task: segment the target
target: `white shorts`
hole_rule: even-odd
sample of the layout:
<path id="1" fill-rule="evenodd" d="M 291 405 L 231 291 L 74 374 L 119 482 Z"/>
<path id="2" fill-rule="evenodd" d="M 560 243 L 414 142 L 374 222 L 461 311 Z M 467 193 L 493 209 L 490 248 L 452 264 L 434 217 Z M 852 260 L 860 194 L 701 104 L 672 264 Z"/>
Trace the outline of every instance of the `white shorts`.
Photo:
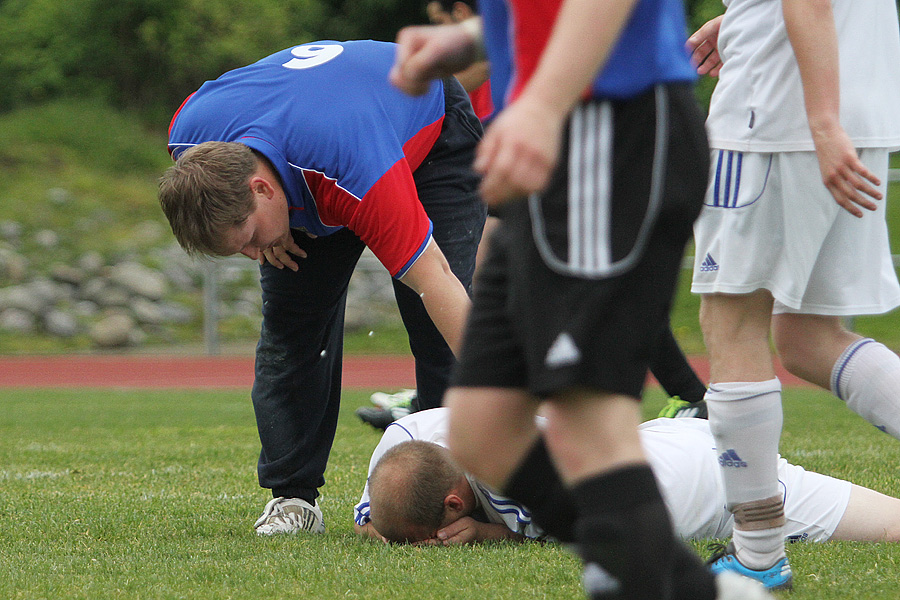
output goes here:
<path id="1" fill-rule="evenodd" d="M 678 534 L 686 539 L 728 538 L 733 533 L 733 516 L 725 507 L 725 493 L 714 440 L 706 420 L 683 418 L 679 419 L 654 419 L 639 426 L 642 442 Z M 785 535 L 788 541 L 823 542 L 829 540 L 843 517 L 848 505 L 852 486 L 850 482 L 808 471 L 779 457 L 778 466 L 779 485 L 783 496 L 786 520 Z"/>
<path id="2" fill-rule="evenodd" d="M 822 182 L 815 152 L 753 153 L 713 150 L 710 179 L 704 208 L 694 227 L 695 253 L 692 293 L 747 294 L 759 289 L 769 289 L 775 300 L 775 312 L 846 316 L 884 313 L 900 305 L 900 286 L 893 266 L 885 217 L 884 199 L 878 203 L 877 210 L 858 219 L 839 207 Z M 882 180 L 881 192 L 886 195 L 889 152 L 885 149 L 861 149 L 860 160 Z"/>

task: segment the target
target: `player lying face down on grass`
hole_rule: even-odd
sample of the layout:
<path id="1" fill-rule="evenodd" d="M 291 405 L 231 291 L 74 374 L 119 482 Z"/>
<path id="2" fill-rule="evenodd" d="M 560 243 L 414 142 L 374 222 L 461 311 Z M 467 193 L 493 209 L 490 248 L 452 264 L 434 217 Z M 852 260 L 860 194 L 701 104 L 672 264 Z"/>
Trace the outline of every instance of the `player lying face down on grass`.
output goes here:
<path id="1" fill-rule="evenodd" d="M 446 449 L 447 408 L 439 408 L 409 415 L 390 425 L 372 455 L 366 487 L 355 509 L 355 531 L 388 541 L 446 545 L 498 539 L 544 539 L 546 534 L 533 520 L 529 510 L 489 489 L 455 465 Z M 733 529 L 733 516 L 725 509 L 724 488 L 718 472 L 718 457 L 707 420 L 688 418 L 650 420 L 640 425 L 640 436 L 677 532 L 682 538 L 700 540 L 730 537 Z M 809 471 L 780 458 L 779 471 L 787 520 L 786 541 L 900 541 L 900 500 L 849 482 Z M 560 505 L 558 511 L 569 516 L 568 527 L 574 524 L 575 507 Z M 565 542 L 572 537 L 565 524 L 552 533 Z"/>
<path id="2" fill-rule="evenodd" d="M 394 291 L 416 361 L 417 409 L 440 406 L 470 302 L 468 295 L 486 210 L 477 193 L 478 178 L 471 167 L 482 128 L 461 85 L 452 77 L 434 82 L 423 96 L 411 98 L 388 84 L 388 73 L 395 56 L 395 44 L 370 41 L 316 42 L 287 49 L 205 83 L 181 105 L 170 126 L 169 149 L 176 162 L 160 180 L 159 200 L 178 242 L 188 253 L 217 256 L 241 253 L 260 262 L 263 320 L 252 397 L 262 446 L 258 466 L 259 485 L 271 489 L 273 498 L 255 527 L 259 534 L 325 530 L 317 499 L 337 424 L 340 391 L 344 309 L 349 279 L 364 248 L 368 247 L 393 277 Z"/>

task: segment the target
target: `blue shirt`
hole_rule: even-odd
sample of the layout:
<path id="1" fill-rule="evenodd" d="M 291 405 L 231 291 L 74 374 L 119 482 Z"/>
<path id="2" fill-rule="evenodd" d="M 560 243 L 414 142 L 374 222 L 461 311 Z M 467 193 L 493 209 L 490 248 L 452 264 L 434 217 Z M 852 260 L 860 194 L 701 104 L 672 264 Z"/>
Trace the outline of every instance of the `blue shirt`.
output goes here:
<path id="1" fill-rule="evenodd" d="M 685 48 L 687 28 L 682 0 L 639 0 L 602 70 L 598 73 L 586 95 L 595 98 L 625 99 L 635 97 L 659 83 L 695 81 L 696 74 Z M 499 110 L 517 96 L 534 72 L 554 24 L 562 0 L 479 0 L 479 10 L 483 18 L 486 50 L 492 66 L 491 79 L 494 90 L 494 105 Z"/>
<path id="2" fill-rule="evenodd" d="M 324 42 L 306 44 L 275 53 L 253 64 L 226 73 L 214 81 L 208 81 L 184 103 L 174 117 L 169 131 L 169 149 L 175 159 L 188 147 L 207 141 L 241 142 L 264 155 L 278 171 L 288 202 L 291 226 L 319 236 L 328 235 L 346 226 L 366 243 L 396 278 L 402 276 L 430 241 L 431 224 L 419 201 L 412 174 L 425 158 L 440 133 L 445 110 L 442 82 L 435 81 L 426 95 L 413 98 L 391 86 L 387 77 L 395 55 L 395 44 L 374 41 Z"/>

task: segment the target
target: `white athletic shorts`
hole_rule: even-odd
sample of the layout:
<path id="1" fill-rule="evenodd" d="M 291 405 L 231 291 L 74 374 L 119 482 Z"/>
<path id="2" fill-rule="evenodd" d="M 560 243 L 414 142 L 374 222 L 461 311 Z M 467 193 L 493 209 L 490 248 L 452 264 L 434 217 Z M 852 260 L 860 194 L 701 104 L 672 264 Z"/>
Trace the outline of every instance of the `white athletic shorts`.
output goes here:
<path id="1" fill-rule="evenodd" d="M 704 208 L 694 226 L 695 250 L 692 292 L 699 294 L 717 293 L 746 294 L 762 288 L 770 290 L 775 300 L 775 312 L 846 316 L 884 313 L 900 305 L 900 286 L 893 266 L 885 217 L 884 199 L 877 203 L 879 209 L 858 219 L 839 207 L 822 182 L 815 152 L 755 153 L 713 150 L 710 177 Z M 859 150 L 861 160 L 882 182 L 881 191 L 886 195 L 888 168 L 888 150 L 874 148 Z"/>
<path id="2" fill-rule="evenodd" d="M 677 533 L 684 539 L 728 538 L 733 534 L 733 515 L 725 508 L 726 498 L 714 441 L 707 420 L 681 418 L 677 419 L 655 419 L 641 424 L 639 430 L 644 448 L 656 477 Z M 825 542 L 831 538 L 847 508 L 852 486 L 850 482 L 808 471 L 779 457 L 778 468 L 779 483 L 784 499 L 784 510 L 786 518 L 785 535 L 787 541 Z"/>

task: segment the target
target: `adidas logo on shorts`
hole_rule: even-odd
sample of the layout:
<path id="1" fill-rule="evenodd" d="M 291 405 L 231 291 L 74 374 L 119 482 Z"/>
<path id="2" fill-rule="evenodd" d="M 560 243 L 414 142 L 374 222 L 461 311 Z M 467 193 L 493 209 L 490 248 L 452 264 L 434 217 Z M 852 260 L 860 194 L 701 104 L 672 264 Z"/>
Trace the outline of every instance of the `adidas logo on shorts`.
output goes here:
<path id="1" fill-rule="evenodd" d="M 719 266 L 711 256 L 708 252 L 700 267 L 700 272 L 708 272 L 717 271 L 719 268 Z"/>
<path id="2" fill-rule="evenodd" d="M 577 364 L 581 361 L 582 356 L 580 351 L 571 335 L 566 332 L 562 332 L 556 339 L 549 349 L 545 358 L 545 365 L 550 368 L 557 368 L 569 366 Z"/>

